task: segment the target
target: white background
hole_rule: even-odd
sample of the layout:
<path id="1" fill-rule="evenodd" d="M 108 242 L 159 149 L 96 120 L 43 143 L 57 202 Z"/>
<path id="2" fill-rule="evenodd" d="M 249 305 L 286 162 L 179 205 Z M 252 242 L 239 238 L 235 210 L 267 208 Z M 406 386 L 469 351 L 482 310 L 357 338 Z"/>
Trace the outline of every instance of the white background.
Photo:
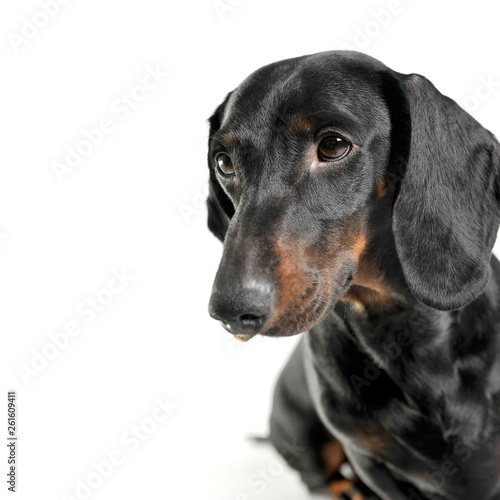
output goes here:
<path id="1" fill-rule="evenodd" d="M 117 451 L 124 459 L 87 497 L 131 499 L 285 500 L 309 498 L 294 473 L 284 470 L 276 454 L 268 448 L 251 446 L 245 436 L 266 434 L 273 383 L 296 340 L 255 340 L 240 346 L 207 313 L 209 294 L 222 246 L 206 229 L 204 199 L 207 182 L 206 151 L 207 119 L 226 94 L 254 69 L 276 60 L 350 45 L 374 56 L 402 73 L 418 72 L 428 77 L 441 91 L 467 107 L 480 122 L 495 133 L 500 133 L 499 9 L 488 1 L 462 2 L 400 1 L 396 13 L 386 15 L 393 2 L 289 1 L 244 0 L 219 13 L 211 0 L 179 1 L 71 0 L 20 44 L 23 27 L 41 11 L 34 0 L 5 1 L 0 10 L 2 76 L 0 80 L 1 140 L 0 225 L 0 311 L 1 349 L 0 436 L 6 436 L 6 390 L 18 390 L 18 496 L 22 500 L 77 498 L 76 485 L 94 473 L 93 462 L 101 462 Z M 75 148 L 104 118 L 110 120 L 115 128 L 60 182 L 53 169 L 54 162 L 64 162 L 68 147 Z M 52 342 L 48 333 L 57 334 L 72 320 L 82 329 L 47 365 L 24 379 L 19 370 Z M 91 322 L 78 312 L 89 296 L 111 297 L 105 290 L 114 270 L 134 277 Z M 129 113 L 115 102 L 143 81 L 149 67 L 169 73 L 155 89 L 134 92 L 143 100 Z M 177 409 L 153 431 L 150 425 L 158 397 L 168 398 Z M 123 440 L 123 434 L 144 422 L 150 433 L 134 452 Z M 1 477 L 5 479 L 7 447 L 0 446 Z M 7 497 L 7 483 L 2 479 L 0 498 Z M 498 82 L 485 91 L 484 80 Z"/>

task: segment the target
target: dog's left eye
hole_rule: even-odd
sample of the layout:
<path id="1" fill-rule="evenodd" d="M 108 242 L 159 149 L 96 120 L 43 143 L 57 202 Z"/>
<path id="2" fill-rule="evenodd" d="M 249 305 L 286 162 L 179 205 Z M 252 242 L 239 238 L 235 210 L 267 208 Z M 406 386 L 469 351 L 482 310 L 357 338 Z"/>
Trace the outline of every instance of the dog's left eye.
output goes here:
<path id="1" fill-rule="evenodd" d="M 318 158 L 322 161 L 333 161 L 338 160 L 344 157 L 351 150 L 351 145 L 348 141 L 343 138 L 339 136 L 334 135 L 330 135 L 322 139 L 318 147 Z"/>
<path id="2" fill-rule="evenodd" d="M 223 153 L 219 153 L 216 157 L 216 162 L 217 168 L 223 176 L 231 176 L 235 174 L 235 170 L 232 164 L 231 158 L 227 154 Z"/>

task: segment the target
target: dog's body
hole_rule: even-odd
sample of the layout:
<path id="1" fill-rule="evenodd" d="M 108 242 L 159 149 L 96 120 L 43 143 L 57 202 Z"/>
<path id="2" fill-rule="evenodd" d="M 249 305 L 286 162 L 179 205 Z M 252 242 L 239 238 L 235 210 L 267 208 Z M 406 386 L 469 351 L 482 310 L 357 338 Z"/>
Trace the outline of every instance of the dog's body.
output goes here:
<path id="1" fill-rule="evenodd" d="M 497 336 L 491 334 L 499 329 L 499 314 L 491 309 L 491 301 L 497 299 L 500 264 L 493 258 L 494 280 L 482 297 L 462 310 L 451 313 L 433 311 L 417 306 L 411 313 L 399 310 L 384 316 L 375 315 L 368 319 L 345 307 L 314 328 L 301 341 L 277 384 L 271 424 L 271 438 L 276 447 L 302 475 L 303 480 L 313 490 L 325 485 L 320 453 L 328 437 L 322 426 L 339 439 L 361 479 L 384 499 L 485 499 L 500 498 L 500 447 L 499 350 Z M 473 381 L 457 374 L 457 364 L 476 370 L 476 365 L 483 362 L 491 367 L 487 380 Z M 299 449 L 307 447 L 316 451 L 290 454 L 291 442 Z"/>
<path id="2" fill-rule="evenodd" d="M 352 52 L 330 52 L 276 63 L 259 70 L 228 96 L 211 119 L 209 162 L 210 168 L 209 227 L 224 243 L 224 253 L 212 294 L 210 312 L 242 341 L 256 334 L 279 336 L 307 331 L 281 376 L 276 388 L 271 424 L 271 440 L 313 491 L 326 485 L 324 447 L 332 440 L 339 441 L 359 477 L 384 500 L 500 499 L 500 263 L 491 255 L 500 217 L 500 165 L 498 144 L 493 136 L 422 77 L 396 73 L 371 58 Z M 290 456 L 293 442 L 300 451 Z"/>

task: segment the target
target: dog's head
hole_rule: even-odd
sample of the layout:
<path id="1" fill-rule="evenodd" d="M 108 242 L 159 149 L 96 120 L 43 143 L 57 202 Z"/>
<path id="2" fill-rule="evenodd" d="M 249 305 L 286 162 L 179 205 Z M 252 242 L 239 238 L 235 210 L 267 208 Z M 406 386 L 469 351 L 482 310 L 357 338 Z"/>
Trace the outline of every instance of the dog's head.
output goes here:
<path id="1" fill-rule="evenodd" d="M 390 294 L 386 275 L 391 266 L 400 270 L 404 288 L 425 305 L 442 310 L 456 309 L 472 301 L 484 290 L 490 275 L 489 262 L 499 223 L 500 174 L 498 145 L 494 137 L 453 101 L 440 94 L 429 81 L 418 75 L 400 75 L 368 56 L 353 52 L 334 51 L 273 63 L 255 72 L 227 97 L 211 118 L 208 160 L 210 170 L 209 227 L 224 243 L 224 251 L 211 296 L 210 313 L 243 341 L 258 333 L 269 335 L 290 335 L 307 330 L 324 319 L 353 288 L 372 290 L 372 295 Z M 371 267 L 365 262 L 368 254 L 373 261 Z"/>

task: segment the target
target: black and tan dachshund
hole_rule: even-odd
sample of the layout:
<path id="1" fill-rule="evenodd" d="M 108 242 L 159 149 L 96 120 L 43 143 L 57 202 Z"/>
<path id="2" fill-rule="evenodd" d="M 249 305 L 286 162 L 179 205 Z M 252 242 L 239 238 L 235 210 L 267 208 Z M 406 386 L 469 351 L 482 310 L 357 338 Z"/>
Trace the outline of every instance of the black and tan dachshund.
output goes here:
<path id="1" fill-rule="evenodd" d="M 208 310 L 236 338 L 246 341 L 257 334 L 276 337 L 305 333 L 278 381 L 271 418 L 271 441 L 313 492 L 326 486 L 345 454 L 358 477 L 380 498 L 394 500 L 500 500 L 500 264 L 491 253 L 500 221 L 500 149 L 495 137 L 452 100 L 443 95 L 421 75 L 397 73 L 371 57 L 351 51 L 333 51 L 281 61 L 259 69 L 228 95 L 210 119 L 208 164 L 210 170 L 209 229 L 225 243 Z"/>

